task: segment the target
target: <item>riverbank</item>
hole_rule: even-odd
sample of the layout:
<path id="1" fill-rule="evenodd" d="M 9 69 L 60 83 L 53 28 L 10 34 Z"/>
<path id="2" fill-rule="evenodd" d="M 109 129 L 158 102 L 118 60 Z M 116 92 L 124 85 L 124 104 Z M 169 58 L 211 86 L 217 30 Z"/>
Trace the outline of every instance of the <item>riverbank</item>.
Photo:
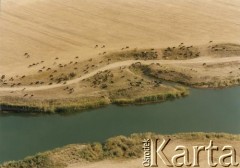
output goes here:
<path id="1" fill-rule="evenodd" d="M 213 140 L 214 144 L 220 147 L 226 145 L 231 145 L 238 149 L 239 149 L 240 135 L 235 135 L 219 133 L 185 133 L 170 135 L 162 135 L 151 133 L 144 133 L 142 134 L 133 134 L 129 137 L 121 136 L 114 137 L 107 140 L 103 143 L 81 144 L 74 144 L 70 145 L 50 151 L 40 153 L 35 156 L 25 158 L 24 160 L 18 161 L 7 162 L 1 165 L 0 168 L 8 168 L 13 167 L 17 168 L 38 167 L 52 168 L 77 167 L 90 167 L 94 165 L 102 167 L 106 166 L 106 167 L 121 165 L 119 161 L 124 163 L 128 163 L 132 162 L 132 167 L 137 167 L 141 166 L 142 159 L 137 159 L 143 157 L 142 142 L 144 139 L 148 139 L 155 138 L 162 139 L 163 137 L 171 139 L 170 147 L 165 151 L 166 155 L 172 155 L 174 152 L 174 145 L 186 145 L 190 150 L 191 145 L 208 145 L 210 140 Z M 203 154 L 200 159 L 201 163 L 200 167 L 204 167 L 204 165 L 207 165 L 207 159 L 203 159 L 206 154 Z M 239 153 L 237 153 L 237 160 L 240 159 Z"/>
<path id="2" fill-rule="evenodd" d="M 0 159 L 0 163 L 10 160 L 19 160 L 36 153 L 52 149 L 69 144 L 77 143 L 102 142 L 110 137 L 121 135 L 127 136 L 134 132 L 138 133 L 151 131 L 166 134 L 171 134 L 181 132 L 223 132 L 235 134 L 239 134 L 239 120 L 240 114 L 235 110 L 240 108 L 238 97 L 240 93 L 240 87 L 234 87 L 225 89 L 190 89 L 190 95 L 176 100 L 159 103 L 143 105 L 130 105 L 124 106 L 108 105 L 104 107 L 83 111 L 85 112 L 69 113 L 62 115 L 31 114 L 19 113 L 14 113 L 0 114 L 1 132 Z"/>
<path id="3" fill-rule="evenodd" d="M 170 91 L 162 90 L 167 88 L 154 89 L 145 93 L 141 94 L 128 90 L 129 89 L 119 91 L 121 95 L 117 95 L 112 92 L 110 97 L 101 96 L 97 97 L 92 97 L 78 98 L 68 99 L 44 100 L 26 101 L 23 99 L 13 98 L 9 97 L 5 97 L 0 106 L 0 110 L 4 113 L 10 112 L 21 113 L 21 112 L 28 113 L 45 113 L 49 114 L 58 113 L 70 113 L 77 112 L 89 109 L 97 108 L 111 104 L 123 105 L 127 105 L 134 104 L 136 105 L 152 103 L 158 103 L 175 99 L 187 96 L 189 93 L 188 89 L 184 87 L 169 88 L 170 87 L 166 89 Z M 122 94 L 126 94 L 125 98 Z"/>
<path id="4" fill-rule="evenodd" d="M 44 61 L 30 66 L 36 72 L 31 75 L 15 76 L 11 76 L 1 75 L 0 84 L 1 84 L 0 91 L 0 111 L 31 112 L 54 113 L 84 110 L 84 109 L 95 108 L 113 103 L 114 104 L 141 104 L 161 102 L 187 96 L 189 90 L 183 85 L 199 88 L 224 88 L 239 85 L 240 81 L 240 71 L 239 67 L 240 61 L 239 57 L 240 49 L 240 45 L 227 43 L 221 44 L 213 44 L 211 43 L 207 45 L 197 46 L 185 46 L 183 43 L 178 46 L 161 49 L 130 49 L 119 52 L 110 53 L 96 59 L 91 59 L 83 61 L 78 61 L 78 57 L 74 58 L 68 63 L 57 63 L 58 59 L 53 62 L 55 68 L 49 68 L 44 65 Z M 39 65 L 44 67 L 39 69 Z"/>

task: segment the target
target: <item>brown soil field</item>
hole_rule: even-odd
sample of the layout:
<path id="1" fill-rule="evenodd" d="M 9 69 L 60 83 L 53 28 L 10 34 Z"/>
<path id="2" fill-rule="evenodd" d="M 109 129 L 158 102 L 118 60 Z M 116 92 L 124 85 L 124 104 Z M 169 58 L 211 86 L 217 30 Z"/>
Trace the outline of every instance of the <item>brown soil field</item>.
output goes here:
<path id="1" fill-rule="evenodd" d="M 119 51 L 124 47 L 128 46 L 131 48 L 148 48 L 152 47 L 159 48 L 176 45 L 182 42 L 192 45 L 204 44 L 211 40 L 217 43 L 226 42 L 239 43 L 240 30 L 239 19 L 240 13 L 239 9 L 240 5 L 239 1 L 235 0 L 230 1 L 220 0 L 208 1 L 194 0 L 150 0 L 152 1 L 143 0 L 140 2 L 136 0 L 123 0 L 119 1 L 105 0 L 93 0 L 89 1 L 79 0 L 17 0 L 2 0 L 0 19 L 0 70 L 1 74 L 15 75 L 16 74 L 31 74 L 35 72 L 25 66 L 41 60 L 54 60 L 55 57 L 59 57 L 63 62 L 67 62 L 72 58 L 78 55 L 81 60 L 86 60 L 92 57 L 97 58 L 101 52 Z M 26 59 L 24 54 L 29 52 L 30 58 Z M 46 66 L 52 66 L 51 62 L 45 62 Z M 95 45 L 99 45 L 99 47 L 95 49 Z M 106 47 L 102 48 L 103 44 Z"/>

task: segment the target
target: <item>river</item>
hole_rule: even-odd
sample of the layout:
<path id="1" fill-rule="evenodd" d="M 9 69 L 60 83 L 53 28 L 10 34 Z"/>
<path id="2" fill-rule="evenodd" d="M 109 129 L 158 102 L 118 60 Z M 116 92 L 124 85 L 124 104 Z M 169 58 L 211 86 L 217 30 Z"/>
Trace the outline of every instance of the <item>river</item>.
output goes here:
<path id="1" fill-rule="evenodd" d="M 136 106 L 135 105 L 127 106 L 122 106 L 110 105 L 103 108 L 96 109 L 65 116 L 57 115 L 43 115 L 37 116 L 24 114 L 20 115 L 14 114 L 4 114 L 0 115 L 0 162 L 22 159 L 27 156 L 73 143 L 83 143 L 99 141 L 103 141 L 110 137 L 118 135 L 128 135 L 132 133 L 147 132 L 154 132 L 163 134 L 167 134 L 185 132 L 222 132 L 240 134 L 240 87 L 219 90 L 203 89 L 191 89 L 191 93 L 188 97 L 162 103 Z"/>

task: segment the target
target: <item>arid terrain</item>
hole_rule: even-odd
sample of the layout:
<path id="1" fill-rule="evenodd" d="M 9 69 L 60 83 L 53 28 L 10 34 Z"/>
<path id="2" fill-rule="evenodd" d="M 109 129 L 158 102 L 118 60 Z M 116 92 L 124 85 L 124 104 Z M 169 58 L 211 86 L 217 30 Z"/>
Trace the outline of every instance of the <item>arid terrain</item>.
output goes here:
<path id="1" fill-rule="evenodd" d="M 79 110 L 97 107 L 113 103 L 118 104 L 140 104 L 166 101 L 190 95 L 188 87 L 203 88 L 223 88 L 240 85 L 240 1 L 236 0 L 227 1 L 223 0 L 143 0 L 139 1 L 135 0 L 88 0 L 1 0 L 0 23 L 0 111 L 35 112 L 48 112 L 52 113 Z M 99 154 L 90 153 L 91 158 L 97 157 L 89 162 L 89 153 L 84 153 L 85 145 L 72 145 L 52 151 L 18 162 L 9 163 L 1 167 L 22 166 L 51 167 L 88 168 L 103 167 L 142 167 L 140 156 L 131 157 L 123 156 L 97 158 Z M 209 142 L 209 135 L 202 134 L 189 140 L 189 136 L 176 138 L 177 143 L 181 143 L 189 145 L 197 143 Z M 230 143 L 239 148 L 239 138 L 228 136 L 214 137 L 220 146 Z M 205 159 L 200 167 L 207 167 Z M 142 142 L 138 140 L 138 145 Z"/>
<path id="2" fill-rule="evenodd" d="M 0 75 L 1 79 L 0 83 L 1 103 L 7 111 L 23 107 L 23 111 L 36 110 L 53 112 L 58 111 L 63 111 L 67 108 L 76 109 L 82 109 L 99 106 L 111 103 L 135 103 L 158 102 L 187 95 L 187 89 L 178 84 L 182 84 L 195 87 L 208 88 L 220 88 L 239 85 L 239 59 L 240 49 L 238 36 L 240 35 L 238 20 L 240 13 L 238 9 L 239 1 L 226 2 L 222 0 L 210 1 L 153 1 L 121 1 L 117 2 L 109 0 L 103 1 L 64 1 L 28 0 L 16 1 L 11 0 L 2 2 L 1 6 L 0 25 L 1 40 L 0 51 Z M 174 85 L 167 85 L 164 81 L 179 83 Z M 65 107 L 59 107 L 65 101 Z M 27 106 L 32 108 L 26 109 Z"/>
<path id="3" fill-rule="evenodd" d="M 138 49 L 130 49 L 126 46 L 125 51 L 113 52 L 97 58 L 90 58 L 85 61 L 79 61 L 78 55 L 67 62 L 63 62 L 57 57 L 51 61 L 53 65 L 48 68 L 45 63 L 50 61 L 40 60 L 36 63 L 25 65 L 35 73 L 30 75 L 17 75 L 13 76 L 5 75 L 1 75 L 0 86 L 2 111 L 28 111 L 59 112 L 83 109 L 96 107 L 112 103 L 121 104 L 139 104 L 153 102 L 160 102 L 188 95 L 188 90 L 185 86 L 204 88 L 221 88 L 239 85 L 240 81 L 240 68 L 239 63 L 240 45 L 229 43 L 215 44 L 210 41 L 207 45 L 197 46 L 186 46 L 183 42 L 177 46 L 164 48 Z M 30 57 L 27 52 L 24 57 Z"/>
<path id="4" fill-rule="evenodd" d="M 45 67 L 53 66 L 51 60 L 58 56 L 62 62 L 66 62 L 78 55 L 81 61 L 86 60 L 92 57 L 95 58 L 99 57 L 99 53 L 114 51 L 120 51 L 123 47 L 128 46 L 131 48 L 162 48 L 177 45 L 183 41 L 187 45 L 200 45 L 212 40 L 217 43 L 227 42 L 234 43 L 240 43 L 239 39 L 240 33 L 239 17 L 240 13 L 239 8 L 240 4 L 238 0 L 227 1 L 223 0 L 208 1 L 194 0 L 181 0 L 177 1 L 173 0 L 154 0 L 150 1 L 124 0 L 119 1 L 107 0 L 93 0 L 89 1 L 79 0 L 21 0 L 17 1 L 13 0 L 1 0 L 0 31 L 1 38 L 0 43 L 0 66 L 1 74 L 15 75 L 20 73 L 24 75 L 35 73 L 32 69 L 28 69 L 27 66 L 40 60 L 46 60 Z M 24 54 L 29 52 L 30 58 L 26 59 Z M 99 48 L 94 49 L 95 45 L 99 45 Z M 100 48 L 105 44 L 106 48 Z"/>

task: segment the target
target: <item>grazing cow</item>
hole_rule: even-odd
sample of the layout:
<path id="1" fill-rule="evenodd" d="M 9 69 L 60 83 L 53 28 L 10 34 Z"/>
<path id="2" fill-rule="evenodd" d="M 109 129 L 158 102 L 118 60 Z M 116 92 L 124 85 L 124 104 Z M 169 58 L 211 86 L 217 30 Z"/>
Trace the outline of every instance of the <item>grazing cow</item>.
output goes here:
<path id="1" fill-rule="evenodd" d="M 29 58 L 31 56 L 27 53 L 23 54 L 27 57 L 25 58 Z"/>

